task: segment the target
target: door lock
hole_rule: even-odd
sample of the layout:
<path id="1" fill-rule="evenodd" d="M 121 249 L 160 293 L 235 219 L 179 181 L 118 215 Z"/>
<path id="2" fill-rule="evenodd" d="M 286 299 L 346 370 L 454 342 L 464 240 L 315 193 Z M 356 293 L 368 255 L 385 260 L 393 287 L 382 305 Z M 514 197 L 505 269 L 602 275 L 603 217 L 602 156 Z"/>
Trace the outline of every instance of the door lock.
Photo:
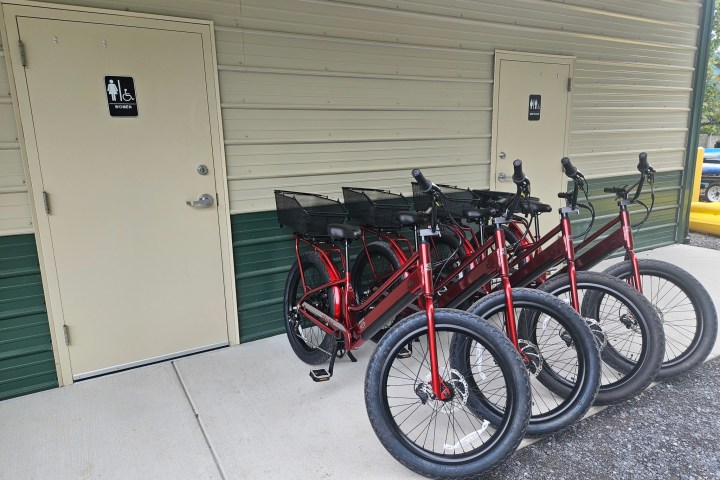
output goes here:
<path id="1" fill-rule="evenodd" d="M 198 208 L 207 208 L 211 207 L 214 203 L 214 198 L 209 194 L 202 194 L 197 201 L 186 201 L 187 205 Z"/>
<path id="2" fill-rule="evenodd" d="M 499 172 L 497 175 L 497 179 L 499 182 L 503 182 L 506 181 L 507 178 L 505 173 L 503 172 Z"/>
<path id="3" fill-rule="evenodd" d="M 506 158 L 506 153 L 504 152 L 500 152 L 499 155 L 498 155 L 501 160 Z"/>

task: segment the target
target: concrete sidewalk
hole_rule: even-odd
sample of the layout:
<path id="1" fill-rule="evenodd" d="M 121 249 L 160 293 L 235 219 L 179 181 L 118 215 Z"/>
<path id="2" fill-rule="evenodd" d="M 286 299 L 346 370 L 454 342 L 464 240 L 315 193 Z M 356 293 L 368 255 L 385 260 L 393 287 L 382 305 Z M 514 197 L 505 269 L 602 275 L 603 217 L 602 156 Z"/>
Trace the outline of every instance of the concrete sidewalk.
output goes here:
<path id="1" fill-rule="evenodd" d="M 338 361 L 332 382 L 313 383 L 308 376 L 309 367 L 296 358 L 283 335 L 267 339 L 86 381 L 58 389 L 0 402 L 0 479 L 254 479 L 401 479 L 418 477 L 395 461 L 380 445 L 367 419 L 363 398 L 363 378 L 371 350 L 369 346 L 356 352 L 359 362 Z M 720 268 L 720 251 L 676 245 L 641 254 L 680 265 L 701 280 L 719 306 L 720 286 L 714 271 Z M 720 353 L 717 342 L 713 355 Z"/>

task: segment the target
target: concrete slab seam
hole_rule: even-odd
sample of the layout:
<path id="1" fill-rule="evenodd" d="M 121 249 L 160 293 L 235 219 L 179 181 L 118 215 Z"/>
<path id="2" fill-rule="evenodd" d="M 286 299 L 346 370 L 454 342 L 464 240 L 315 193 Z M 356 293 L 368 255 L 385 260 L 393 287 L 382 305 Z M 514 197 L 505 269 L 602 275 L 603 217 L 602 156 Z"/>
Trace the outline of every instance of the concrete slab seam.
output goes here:
<path id="1" fill-rule="evenodd" d="M 197 409 L 196 406 L 180 373 L 177 364 L 173 360 L 172 364 L 180 384 L 190 405 L 195 417 L 201 431 L 222 479 L 223 480 L 227 480 L 228 478 L 221 464 L 216 451 L 210 439 L 206 429 Z"/>

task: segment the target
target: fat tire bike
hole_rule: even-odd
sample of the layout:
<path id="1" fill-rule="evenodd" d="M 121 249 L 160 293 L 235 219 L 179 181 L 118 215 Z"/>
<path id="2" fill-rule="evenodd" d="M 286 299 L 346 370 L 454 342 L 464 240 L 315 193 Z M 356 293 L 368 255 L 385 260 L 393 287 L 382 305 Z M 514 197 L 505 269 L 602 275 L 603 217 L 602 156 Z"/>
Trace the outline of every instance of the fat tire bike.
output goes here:
<path id="1" fill-rule="evenodd" d="M 368 297 L 359 303 L 353 290 L 349 261 L 349 243 L 362 235 L 358 227 L 337 223 L 344 220 L 346 212 L 340 203 L 323 196 L 299 192 L 275 191 L 278 222 L 294 229 L 296 260 L 286 282 L 284 313 L 286 332 L 293 350 L 302 361 L 314 365 L 330 360 L 329 368 L 310 370 L 313 381 L 327 381 L 332 377 L 335 360 L 346 355 L 354 362 L 353 350 L 358 348 L 419 298 L 422 310 L 391 327 L 380 341 L 370 359 L 365 377 L 366 408 L 371 425 L 388 452 L 409 469 L 432 478 L 476 478 L 494 468 L 511 455 L 523 437 L 530 418 L 530 391 L 528 375 L 520 356 L 512 344 L 481 319 L 467 312 L 450 309 L 436 309 L 434 304 L 428 238 L 437 235 L 436 223 L 411 212 L 398 215 L 401 223 L 414 226 L 417 233 L 418 249 Z M 485 378 L 473 384 L 479 394 L 500 405 L 502 417 L 490 419 L 477 415 L 468 403 L 470 392 L 468 378 L 475 373 L 452 364 L 448 351 L 451 342 L 480 345 Z M 413 177 L 432 187 L 419 170 L 413 170 Z"/>
<path id="2" fill-rule="evenodd" d="M 581 317 L 566 304 L 551 295 L 526 289 L 510 289 L 508 281 L 507 258 L 503 250 L 495 247 L 504 244 L 503 231 L 499 230 L 483 247 L 463 258 L 453 259 L 455 270 L 446 268 L 448 260 L 443 258 L 431 264 L 440 289 L 435 288 L 435 302 L 439 305 L 455 307 L 485 285 L 492 278 L 498 278 L 498 284 L 508 287 L 472 305 L 469 311 L 491 321 L 504 331 L 522 357 L 531 376 L 533 409 L 527 436 L 540 436 L 555 433 L 569 426 L 582 417 L 593 403 L 599 385 L 600 361 L 591 330 Z M 356 258 L 353 268 L 355 290 L 368 294 L 381 282 L 396 271 L 398 265 L 405 261 L 405 250 L 386 235 L 380 235 L 381 241 L 367 243 Z M 483 378 L 483 371 L 476 358 L 478 350 L 470 343 L 451 342 L 450 354 L 454 365 L 475 371 L 477 378 Z M 451 203 L 439 187 L 431 184 L 435 202 L 430 208 L 445 217 L 461 209 Z M 503 416 L 500 407 L 486 408 L 489 403 L 472 394 L 467 402 L 477 414 L 490 419 Z M 361 214 L 365 232 L 383 230 L 376 217 Z M 527 183 L 519 160 L 516 169 L 518 183 Z M 463 226 L 445 224 L 442 231 Z M 468 378 L 472 393 L 475 389 L 472 378 Z M 464 281 L 476 274 L 480 280 Z M 424 191 L 418 181 L 413 189 Z M 453 238 L 443 233 L 442 238 Z M 346 195 L 346 205 L 350 198 Z M 348 209 L 358 210 L 357 206 Z"/>

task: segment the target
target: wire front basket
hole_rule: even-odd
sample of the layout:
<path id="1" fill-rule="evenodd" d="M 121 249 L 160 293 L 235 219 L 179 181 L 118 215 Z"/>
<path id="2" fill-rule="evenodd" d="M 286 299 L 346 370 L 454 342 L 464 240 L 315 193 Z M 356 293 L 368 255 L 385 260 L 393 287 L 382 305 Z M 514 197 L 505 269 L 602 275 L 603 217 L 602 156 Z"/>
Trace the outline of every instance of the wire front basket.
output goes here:
<path id="1" fill-rule="evenodd" d="M 477 208 L 477 201 L 471 190 L 459 188 L 455 186 L 436 184 L 439 189 L 445 196 L 447 200 L 446 203 L 447 209 L 440 207 L 438 209 L 438 216 L 443 217 L 462 218 L 464 209 L 473 209 Z M 412 187 L 415 210 L 421 211 L 425 211 L 431 207 L 431 197 L 421 191 L 419 186 L 416 182 L 412 182 Z"/>
<path id="2" fill-rule="evenodd" d="M 410 210 L 410 202 L 401 194 L 392 193 L 388 191 L 376 189 L 349 187 L 343 187 L 343 193 L 345 205 L 352 218 L 366 225 L 382 229 L 395 229 L 400 226 L 397 220 L 397 213 Z"/>
<path id="3" fill-rule="evenodd" d="M 347 218 L 347 211 L 339 201 L 331 199 L 325 196 L 309 193 L 275 190 L 275 197 L 278 221 L 281 226 L 285 226 L 299 233 L 310 236 L 328 236 L 327 228 L 330 223 L 341 223 Z"/>

